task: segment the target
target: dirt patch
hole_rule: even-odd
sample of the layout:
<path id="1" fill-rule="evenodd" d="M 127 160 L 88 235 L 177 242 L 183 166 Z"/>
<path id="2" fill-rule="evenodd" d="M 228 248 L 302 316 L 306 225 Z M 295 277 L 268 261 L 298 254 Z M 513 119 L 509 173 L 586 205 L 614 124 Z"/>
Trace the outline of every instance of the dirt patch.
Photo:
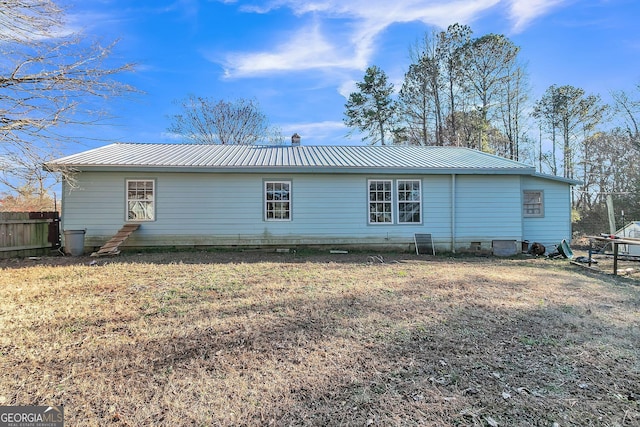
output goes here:
<path id="1" fill-rule="evenodd" d="M 554 426 L 631 426 L 640 424 L 640 354 L 639 283 L 635 276 L 614 277 L 574 266 L 566 260 L 525 257 L 510 259 L 466 257 L 454 258 L 393 254 L 266 253 L 249 251 L 127 254 L 114 258 L 47 258 L 2 262 L 0 278 L 0 405 L 63 404 L 68 425 L 327 425 Z"/>

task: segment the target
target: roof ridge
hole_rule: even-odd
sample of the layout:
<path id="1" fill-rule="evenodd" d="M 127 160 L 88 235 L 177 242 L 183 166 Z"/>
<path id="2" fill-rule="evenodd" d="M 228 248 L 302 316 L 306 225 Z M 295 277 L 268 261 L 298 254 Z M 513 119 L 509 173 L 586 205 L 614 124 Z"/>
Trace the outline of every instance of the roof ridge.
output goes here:
<path id="1" fill-rule="evenodd" d="M 361 171 L 365 169 L 387 173 L 393 169 L 399 173 L 418 173 L 429 170 L 439 173 L 525 173 L 534 176 L 535 168 L 527 164 L 465 147 L 431 146 L 400 146 L 396 145 L 382 146 L 358 145 L 304 145 L 300 146 L 280 145 L 224 145 L 118 142 L 54 160 L 46 165 L 56 168 L 68 167 L 112 169 L 116 167 L 144 170 L 151 168 L 181 168 L 185 170 L 204 169 L 214 171 L 233 171 L 265 169 L 292 170 L 296 168 L 299 172 L 320 171 Z"/>

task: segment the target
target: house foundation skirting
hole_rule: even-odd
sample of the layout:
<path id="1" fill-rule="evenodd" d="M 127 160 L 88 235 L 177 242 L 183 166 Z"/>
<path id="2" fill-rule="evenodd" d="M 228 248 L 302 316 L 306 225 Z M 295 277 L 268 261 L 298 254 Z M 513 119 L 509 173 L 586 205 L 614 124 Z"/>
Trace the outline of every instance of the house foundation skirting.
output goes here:
<path id="1" fill-rule="evenodd" d="M 393 250 L 411 252 L 415 252 L 415 244 L 414 235 L 378 238 L 337 238 L 270 236 L 269 238 L 216 236 L 139 236 L 134 235 L 121 246 L 122 251 L 156 247 L 161 248 L 237 248 L 248 249 L 293 248 L 303 247 L 310 248 L 323 248 Z M 455 252 L 466 253 L 484 253 L 491 251 L 492 243 L 496 238 L 477 237 L 463 238 L 458 237 L 455 243 Z M 436 253 L 451 253 L 453 242 L 447 238 L 433 236 L 433 243 Z M 87 236 L 85 243 L 85 252 L 96 250 L 108 240 L 111 236 Z M 506 240 L 503 236 L 499 240 Z"/>

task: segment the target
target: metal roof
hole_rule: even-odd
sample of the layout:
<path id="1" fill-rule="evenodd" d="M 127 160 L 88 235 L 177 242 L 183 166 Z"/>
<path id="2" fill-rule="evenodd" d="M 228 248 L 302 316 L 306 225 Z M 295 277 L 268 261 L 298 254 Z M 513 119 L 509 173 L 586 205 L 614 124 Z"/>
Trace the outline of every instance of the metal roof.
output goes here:
<path id="1" fill-rule="evenodd" d="M 212 145 L 185 144 L 116 143 L 50 161 L 44 166 L 49 169 L 72 168 L 76 170 L 176 170 L 240 172 L 274 171 L 305 172 L 376 172 L 413 173 L 417 172 L 446 173 L 461 171 L 468 173 L 500 173 L 535 174 L 532 166 L 475 150 L 456 147 L 414 146 L 295 146 Z"/>

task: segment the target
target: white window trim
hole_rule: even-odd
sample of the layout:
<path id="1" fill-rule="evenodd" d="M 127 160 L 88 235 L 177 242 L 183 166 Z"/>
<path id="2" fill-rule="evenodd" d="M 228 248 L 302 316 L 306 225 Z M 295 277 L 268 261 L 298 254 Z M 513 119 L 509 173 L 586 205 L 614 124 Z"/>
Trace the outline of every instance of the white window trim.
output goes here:
<path id="1" fill-rule="evenodd" d="M 131 178 L 133 179 L 125 179 L 125 222 L 151 222 L 156 220 L 156 210 L 157 188 L 156 179 L 151 179 L 145 178 L 137 179 Z M 151 218 L 135 219 L 129 218 L 129 204 L 131 200 L 129 198 L 129 182 L 152 182 L 152 196 L 151 203 L 152 213 Z"/>
<path id="2" fill-rule="evenodd" d="M 531 189 L 529 190 L 523 190 L 522 197 L 522 205 L 523 217 L 528 218 L 543 218 L 545 215 L 545 201 L 544 190 L 539 190 Z M 525 201 L 526 193 L 540 193 L 540 213 L 538 214 L 527 213 L 525 207 Z"/>
<path id="3" fill-rule="evenodd" d="M 292 181 L 288 180 L 265 180 L 263 188 L 263 210 L 264 208 L 263 216 L 264 220 L 268 222 L 288 222 L 292 221 Z M 289 187 L 288 193 L 289 197 L 287 201 L 288 205 L 288 218 L 268 218 L 268 211 L 267 207 L 269 202 L 267 199 L 267 188 L 268 184 L 287 184 Z"/>
<path id="4" fill-rule="evenodd" d="M 394 213 L 394 200 L 395 196 L 394 191 L 394 179 L 367 179 L 367 221 L 369 225 L 393 225 L 395 220 Z M 371 182 L 386 182 L 390 183 L 391 200 L 387 202 L 388 201 L 372 201 L 370 197 L 371 187 Z M 377 222 L 371 220 L 371 203 L 388 203 L 391 208 L 390 213 L 391 217 L 389 222 Z"/>
<path id="5" fill-rule="evenodd" d="M 415 225 L 422 224 L 423 220 L 422 205 L 422 181 L 419 179 L 397 179 L 396 182 L 396 205 L 398 221 L 398 225 Z M 410 221 L 401 221 L 400 206 L 401 203 L 417 203 L 419 206 L 419 210 L 420 220 L 416 222 Z M 418 184 L 418 189 L 419 199 L 414 201 L 415 200 L 407 200 L 401 201 L 399 197 L 400 191 L 399 187 L 401 183 L 405 183 L 408 182 L 412 183 L 417 182 Z"/>

